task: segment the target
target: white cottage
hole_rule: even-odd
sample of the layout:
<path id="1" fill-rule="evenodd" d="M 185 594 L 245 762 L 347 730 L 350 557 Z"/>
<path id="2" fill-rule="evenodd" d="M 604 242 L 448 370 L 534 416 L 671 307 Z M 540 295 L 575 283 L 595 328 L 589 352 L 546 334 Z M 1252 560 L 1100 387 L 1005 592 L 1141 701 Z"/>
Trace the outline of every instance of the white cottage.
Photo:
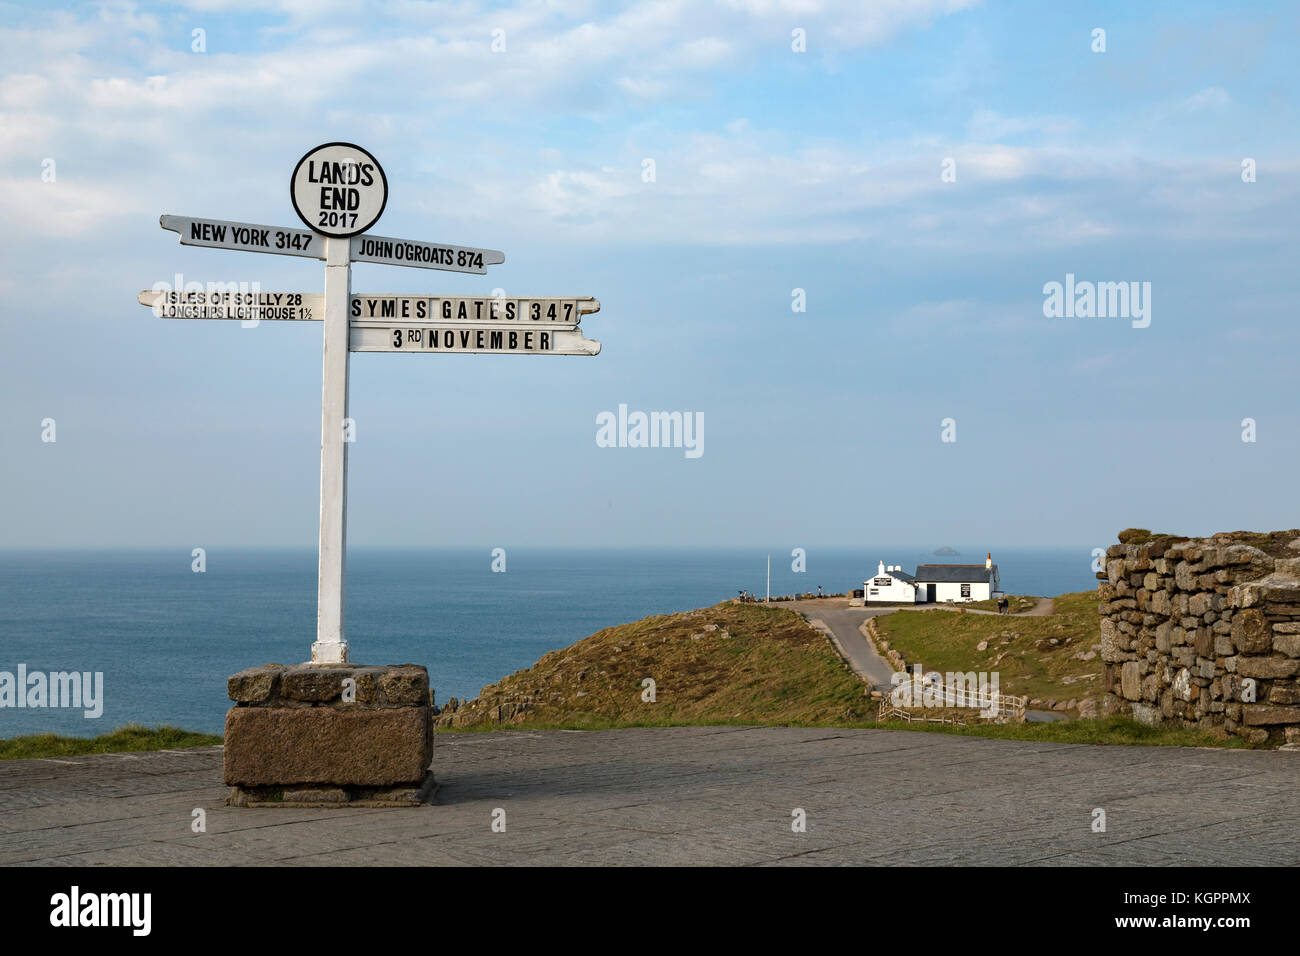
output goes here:
<path id="1" fill-rule="evenodd" d="M 918 588 L 914 576 L 902 571 L 900 566 L 887 566 L 881 560 L 875 577 L 864 582 L 863 595 L 866 603 L 915 603 L 926 600 L 924 589 L 921 589 L 921 595 L 918 599 Z"/>
<path id="2" fill-rule="evenodd" d="M 997 565 L 992 562 L 990 552 L 984 565 L 963 565 L 929 564 L 919 565 L 914 575 L 906 573 L 898 566 L 888 566 L 880 561 L 875 577 L 864 582 L 863 596 L 865 604 L 961 603 L 986 600 L 1001 592 Z"/>
<path id="3" fill-rule="evenodd" d="M 997 565 L 992 562 L 990 552 L 984 565 L 963 565 L 931 564 L 919 565 L 914 579 L 919 587 L 923 585 L 928 588 L 928 601 L 940 603 L 962 603 L 989 599 L 1001 591 Z"/>

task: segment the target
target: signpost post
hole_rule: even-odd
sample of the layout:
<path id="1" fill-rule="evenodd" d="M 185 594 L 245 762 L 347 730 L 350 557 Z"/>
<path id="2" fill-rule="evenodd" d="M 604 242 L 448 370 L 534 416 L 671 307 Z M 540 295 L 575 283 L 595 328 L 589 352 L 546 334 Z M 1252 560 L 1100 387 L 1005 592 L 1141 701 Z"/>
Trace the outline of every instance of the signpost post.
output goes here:
<path id="1" fill-rule="evenodd" d="M 352 144 L 334 142 L 313 148 L 300 159 L 289 180 L 292 206 L 308 228 L 324 235 L 325 275 L 322 390 L 322 421 L 318 571 L 317 637 L 312 646 L 311 661 L 319 663 L 347 663 L 348 647 L 344 631 L 344 584 L 346 539 L 347 444 L 344 429 L 349 410 L 349 381 L 348 316 L 351 292 L 351 237 L 364 232 L 377 222 L 387 204 L 389 186 L 381 166 L 369 152 Z"/>
<path id="2" fill-rule="evenodd" d="M 312 646 L 311 661 L 325 663 L 339 663 L 348 661 L 348 646 L 344 633 L 344 584 L 346 533 L 347 444 L 344 433 L 345 421 L 349 415 L 349 383 L 348 314 L 351 291 L 349 255 L 350 245 L 346 238 L 326 238 L 325 309 L 323 343 L 320 502 L 318 565 L 317 637 Z"/>
<path id="3" fill-rule="evenodd" d="M 310 150 L 297 163 L 290 178 L 291 202 L 306 229 L 172 215 L 160 217 L 161 228 L 178 233 L 181 244 L 325 260 L 325 293 L 141 291 L 139 301 L 161 317 L 323 321 L 321 457 L 317 629 L 310 660 L 323 664 L 347 663 L 349 650 L 344 628 L 344 583 L 346 542 L 347 458 L 344 423 L 349 411 L 349 361 L 351 352 L 384 352 L 597 355 L 601 344 L 582 335 L 581 316 L 599 311 L 600 303 L 590 296 L 553 297 L 352 295 L 351 263 L 363 262 L 484 275 L 489 265 L 504 263 L 503 252 L 457 245 L 374 236 L 368 233 L 388 205 L 388 184 L 383 168 L 373 154 L 354 144 L 333 141 Z"/>

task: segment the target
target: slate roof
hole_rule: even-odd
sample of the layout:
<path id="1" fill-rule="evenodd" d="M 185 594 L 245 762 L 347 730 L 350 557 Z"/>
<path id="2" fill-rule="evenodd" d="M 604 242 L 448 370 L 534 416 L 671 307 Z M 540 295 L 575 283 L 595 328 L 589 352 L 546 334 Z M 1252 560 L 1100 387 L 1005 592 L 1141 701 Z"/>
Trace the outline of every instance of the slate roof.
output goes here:
<path id="1" fill-rule="evenodd" d="M 958 565 L 924 564 L 918 566 L 914 581 L 924 583 L 992 583 L 996 580 L 997 564 L 990 569 L 982 565 Z"/>

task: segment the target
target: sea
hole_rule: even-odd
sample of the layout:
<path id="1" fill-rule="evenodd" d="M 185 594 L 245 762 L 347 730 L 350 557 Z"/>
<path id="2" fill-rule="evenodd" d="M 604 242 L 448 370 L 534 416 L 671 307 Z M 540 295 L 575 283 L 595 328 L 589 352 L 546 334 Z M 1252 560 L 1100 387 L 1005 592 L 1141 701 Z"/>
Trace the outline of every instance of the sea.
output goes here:
<path id="1" fill-rule="evenodd" d="M 228 706 L 226 676 L 246 667 L 272 662 L 291 664 L 308 660 L 315 635 L 316 555 L 314 550 L 207 550 L 201 572 L 188 549 L 171 551 L 0 551 L 0 674 L 66 672 L 103 674 L 102 714 L 87 717 L 86 709 L 14 707 L 0 695 L 0 738 L 41 732 L 90 737 L 129 723 L 177 726 L 220 734 Z M 476 697 L 481 688 L 607 626 L 709 605 L 736 597 L 743 590 L 764 596 L 768 553 L 765 549 L 624 550 L 508 549 L 502 572 L 488 548 L 428 551 L 352 548 L 347 557 L 345 623 L 353 661 L 370 664 L 418 663 L 427 666 L 437 702 Z M 805 571 L 795 572 L 790 548 L 771 551 L 771 594 L 859 589 L 881 560 L 913 572 L 917 563 L 983 563 L 987 548 L 940 556 L 929 549 L 872 546 L 865 548 L 806 548 Z M 1096 587 L 1090 547 L 994 549 L 1006 593 L 1052 596 Z"/>

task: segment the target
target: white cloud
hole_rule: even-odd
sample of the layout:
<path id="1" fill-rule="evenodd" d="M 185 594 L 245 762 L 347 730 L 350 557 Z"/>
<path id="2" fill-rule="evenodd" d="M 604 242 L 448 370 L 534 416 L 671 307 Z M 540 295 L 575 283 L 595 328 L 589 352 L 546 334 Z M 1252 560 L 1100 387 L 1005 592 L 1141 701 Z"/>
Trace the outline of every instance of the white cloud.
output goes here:
<path id="1" fill-rule="evenodd" d="M 47 236 L 64 237 L 84 235 L 102 228 L 115 218 L 135 211 L 135 204 L 114 187 L 89 185 L 72 181 L 65 174 L 52 182 L 42 182 L 39 167 L 28 178 L 0 178 L 0 192 L 6 199 L 6 215 L 13 222 L 23 224 L 24 233 Z"/>
<path id="2" fill-rule="evenodd" d="M 832 0 L 719 0 L 719 6 L 743 13 L 757 20 L 780 21 L 789 28 L 800 27 L 808 31 L 810 49 L 815 48 L 823 36 L 836 46 L 851 48 L 882 43 L 908 27 L 927 25 L 939 17 L 956 13 L 977 6 L 981 0 L 874 0 L 870 3 L 836 2 Z"/>
<path id="3" fill-rule="evenodd" d="M 660 97 L 668 90 L 665 81 L 640 77 L 629 77 L 623 76 L 616 80 L 618 87 L 632 96 L 643 99 L 655 99 Z"/>
<path id="4" fill-rule="evenodd" d="M 847 43 L 877 42 L 889 31 L 969 7 L 963 2 L 881 3 L 870 8 L 829 0 L 720 0 L 711 4 L 638 2 L 610 13 L 584 2 L 495 10 L 468 3 L 376 3 L 401 29 L 386 35 L 356 30 L 343 5 L 280 1 L 275 8 L 298 24 L 278 48 L 197 55 L 154 42 L 132 47 L 158 25 L 126 2 L 110 5 L 103 19 L 79 20 L 58 12 L 31 26 L 0 31 L 0 159 L 13 184 L 39 184 L 39 159 L 48 155 L 60 162 L 59 194 L 24 191 L 10 217 L 32 235 L 91 232 L 117 215 L 157 216 L 161 201 L 193 203 L 179 212 L 239 217 L 282 197 L 282 184 L 267 174 L 301 155 L 304 135 L 324 140 L 341 128 L 409 162 L 400 206 L 432 213 L 449 223 L 506 222 L 515 236 L 539 235 L 576 241 L 825 242 L 859 239 L 945 248 L 1085 243 L 1126 235 L 1269 235 L 1249 214 L 1277 196 L 1245 193 L 1216 161 L 1145 159 L 1134 142 L 1078 145 L 1074 118 L 978 110 L 969 115 L 964 141 L 948 142 L 935 131 L 900 140 L 814 139 L 765 127 L 758 117 L 719 122 L 720 129 L 674 130 L 650 119 L 649 106 L 701 93 L 716 76 L 773 42 L 775 21 L 840 26 Z M 231 12 L 248 7 L 214 0 L 184 6 L 190 11 Z M 940 162 L 949 155 L 957 160 L 957 183 L 940 182 Z M 492 26 L 507 29 L 507 54 L 490 52 Z M 641 182 L 641 159 L 655 158 L 658 182 Z M 579 119 L 591 122 L 591 134 L 568 135 Z M 1196 97 L 1210 104 L 1219 100 L 1213 86 Z M 1273 180 L 1281 182 L 1289 167 L 1274 163 Z M 524 130 L 518 143 L 501 130 Z"/>
<path id="5" fill-rule="evenodd" d="M 9 108 L 21 108 L 30 106 L 42 97 L 51 84 L 44 76 L 32 73 L 16 73 L 3 77 L 0 81 L 0 107 Z"/>
<path id="6" fill-rule="evenodd" d="M 1121 356 L 1113 352 L 1107 352 L 1077 357 L 1070 364 L 1070 368 L 1073 372 L 1086 375 L 1093 375 L 1097 373 L 1111 370 L 1123 364 L 1124 360 Z"/>
<path id="7" fill-rule="evenodd" d="M 1028 173 L 1035 161 L 1041 158 L 1041 154 L 1028 149 L 1003 146 L 965 146 L 959 152 L 959 179 L 961 173 L 973 173 L 976 178 L 990 180 L 1009 180 L 1022 178 Z"/>
<path id="8" fill-rule="evenodd" d="M 32 145 L 47 141 L 55 128 L 55 121 L 51 116 L 34 113 L 22 113 L 0 112 L 0 158 L 14 157 L 30 164 L 40 157 L 35 156 L 32 150 Z"/>
<path id="9" fill-rule="evenodd" d="M 139 4 L 130 0 L 99 0 L 96 4 L 98 18 L 101 23 L 121 28 L 132 33 L 142 33 L 156 38 L 162 32 L 159 21 L 154 15 L 140 12 Z"/>
<path id="10" fill-rule="evenodd" d="M 1212 86 L 1202 90 L 1184 100 L 1181 105 L 1183 109 L 1193 112 L 1220 109 L 1229 105 L 1231 101 L 1229 94 L 1220 86 Z"/>
<path id="11" fill-rule="evenodd" d="M 1027 135 L 1053 139 L 1075 133 L 1078 128 L 1078 122 L 1068 117 L 1046 116 L 1007 116 L 992 110 L 980 109 L 973 113 L 967 125 L 968 136 L 975 141 L 1000 141 L 1009 138 Z"/>

